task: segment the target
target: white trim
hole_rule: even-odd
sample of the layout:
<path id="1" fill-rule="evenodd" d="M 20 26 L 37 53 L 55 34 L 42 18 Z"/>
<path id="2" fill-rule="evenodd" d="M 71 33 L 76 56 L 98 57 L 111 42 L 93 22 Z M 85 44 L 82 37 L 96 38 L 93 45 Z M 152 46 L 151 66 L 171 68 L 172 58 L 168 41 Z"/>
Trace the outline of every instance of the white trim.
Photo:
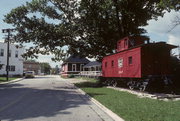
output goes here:
<path id="1" fill-rule="evenodd" d="M 80 71 L 65 71 L 68 72 L 82 72 Z"/>
<path id="2" fill-rule="evenodd" d="M 72 72 L 76 72 L 77 68 L 76 70 L 76 64 L 72 64 Z M 75 66 L 75 71 L 73 70 L 73 66 Z"/>
<path id="3" fill-rule="evenodd" d="M 84 65 L 85 64 L 80 64 L 80 71 L 84 71 L 84 67 L 83 69 Z"/>

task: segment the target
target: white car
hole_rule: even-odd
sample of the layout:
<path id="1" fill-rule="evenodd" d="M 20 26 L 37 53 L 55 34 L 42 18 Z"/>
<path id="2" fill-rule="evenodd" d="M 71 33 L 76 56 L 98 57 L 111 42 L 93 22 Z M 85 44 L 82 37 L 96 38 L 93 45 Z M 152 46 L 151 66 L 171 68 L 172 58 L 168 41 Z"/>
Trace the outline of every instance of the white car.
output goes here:
<path id="1" fill-rule="evenodd" d="M 26 72 L 25 73 L 25 78 L 34 78 L 34 71 L 28 71 Z"/>

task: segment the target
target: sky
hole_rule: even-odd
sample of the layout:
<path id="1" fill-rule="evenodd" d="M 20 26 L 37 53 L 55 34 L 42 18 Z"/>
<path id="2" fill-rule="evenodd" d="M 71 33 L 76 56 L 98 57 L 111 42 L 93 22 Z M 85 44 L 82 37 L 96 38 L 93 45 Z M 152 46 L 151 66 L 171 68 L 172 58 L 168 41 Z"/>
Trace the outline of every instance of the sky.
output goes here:
<path id="1" fill-rule="evenodd" d="M 157 21 L 153 20 L 148 21 L 149 25 L 145 27 L 143 27 L 147 30 L 147 34 L 150 38 L 151 42 L 154 41 L 156 42 L 161 41 L 167 42 L 167 43 L 176 45 L 180 45 L 180 25 L 175 28 L 171 31 L 169 33 L 169 31 L 172 27 L 172 22 L 175 17 L 176 16 L 180 16 L 180 11 L 178 12 L 173 11 L 169 13 L 167 13 L 163 16 L 165 17 L 159 17 Z M 12 26 L 7 24 L 3 22 L 4 15 L 5 15 L 11 11 L 11 9 L 15 8 L 21 5 L 26 3 L 28 1 L 32 1 L 30 0 L 0 0 L 0 37 L 0 42 L 3 42 L 4 40 L 4 34 L 2 33 L 2 29 L 11 28 L 12 28 Z M 43 56 L 44 55 L 39 55 L 38 61 L 41 62 L 46 62 L 50 63 L 51 66 L 54 67 L 57 65 L 61 65 L 59 64 L 61 63 L 57 62 L 56 63 L 51 60 L 51 57 L 53 57 L 53 55 L 49 55 Z M 173 51 L 177 54 L 178 53 L 178 49 L 176 49 Z"/>

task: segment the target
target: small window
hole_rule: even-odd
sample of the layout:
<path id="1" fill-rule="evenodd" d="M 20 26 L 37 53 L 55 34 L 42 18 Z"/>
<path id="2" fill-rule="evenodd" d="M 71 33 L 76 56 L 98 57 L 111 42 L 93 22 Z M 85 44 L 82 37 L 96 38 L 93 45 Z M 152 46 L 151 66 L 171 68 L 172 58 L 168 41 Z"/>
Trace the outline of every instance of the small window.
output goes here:
<path id="1" fill-rule="evenodd" d="M 18 51 L 15 51 L 15 57 L 18 58 Z"/>
<path id="2" fill-rule="evenodd" d="M 84 64 L 81 64 L 80 67 L 80 71 L 83 71 L 83 68 Z"/>
<path id="3" fill-rule="evenodd" d="M 118 49 L 121 49 L 121 42 L 119 42 L 118 47 Z"/>
<path id="4" fill-rule="evenodd" d="M 14 72 L 15 70 L 15 66 L 11 66 L 10 68 L 11 69 L 9 70 Z"/>
<path id="5" fill-rule="evenodd" d="M 131 63 L 132 65 L 132 57 L 131 55 L 128 59 L 129 66 Z"/>
<path id="6" fill-rule="evenodd" d="M 120 58 L 118 60 L 118 66 L 119 68 L 123 67 L 123 60 L 124 59 Z"/>
<path id="7" fill-rule="evenodd" d="M 0 49 L 0 56 L 4 56 L 4 49 Z"/>
<path id="8" fill-rule="evenodd" d="M 105 67 L 107 67 L 107 62 L 105 62 Z"/>
<path id="9" fill-rule="evenodd" d="M 14 65 L 10 65 L 8 68 L 8 70 L 14 72 L 15 70 L 15 66 Z"/>
<path id="10" fill-rule="evenodd" d="M 114 60 L 111 61 L 111 66 L 114 67 Z"/>

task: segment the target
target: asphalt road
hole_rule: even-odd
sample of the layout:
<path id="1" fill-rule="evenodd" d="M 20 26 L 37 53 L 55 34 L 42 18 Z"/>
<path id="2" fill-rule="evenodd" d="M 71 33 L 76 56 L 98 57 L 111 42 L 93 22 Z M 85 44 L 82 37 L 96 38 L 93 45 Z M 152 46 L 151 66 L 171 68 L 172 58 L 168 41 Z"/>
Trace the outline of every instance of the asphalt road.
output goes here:
<path id="1" fill-rule="evenodd" d="M 105 113 L 87 98 L 83 95 L 76 89 L 66 80 L 62 79 L 58 76 L 45 76 L 43 77 L 36 77 L 32 79 L 25 79 L 21 81 L 12 84 L 0 85 L 0 121 L 8 120 L 9 121 L 19 120 L 34 121 L 112 121 L 112 119 Z"/>

